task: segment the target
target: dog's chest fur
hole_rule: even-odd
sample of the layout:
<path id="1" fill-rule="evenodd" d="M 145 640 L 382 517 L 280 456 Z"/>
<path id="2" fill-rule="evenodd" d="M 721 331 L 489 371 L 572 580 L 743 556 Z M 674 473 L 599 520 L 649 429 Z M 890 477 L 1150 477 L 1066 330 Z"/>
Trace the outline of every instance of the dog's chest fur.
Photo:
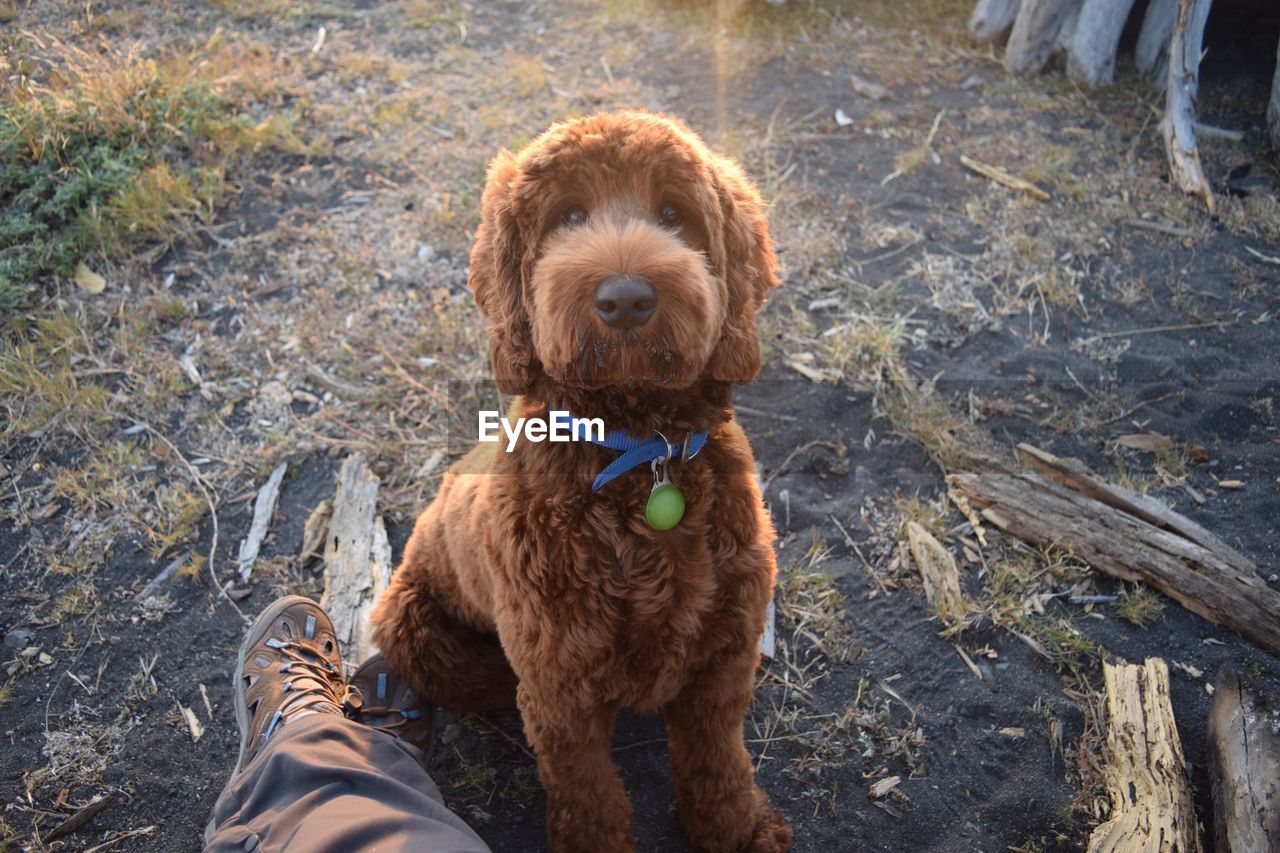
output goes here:
<path id="1" fill-rule="evenodd" d="M 520 634 L 503 645 L 528 660 L 512 660 L 519 674 L 555 672 L 564 681 L 555 689 L 587 692 L 583 697 L 650 711 L 671 700 L 689 676 L 728 644 L 755 643 L 772 574 L 771 529 L 761 513 L 744 439 L 736 431 L 713 441 L 697 460 L 672 466 L 672 479 L 686 493 L 686 516 L 672 531 L 653 531 L 644 520 L 644 507 L 652 481 L 647 468 L 621 477 L 593 495 L 571 474 L 552 480 L 537 476 L 531 489 L 529 467 L 539 468 L 535 460 L 508 460 L 514 475 L 495 481 L 493 507 L 498 509 L 487 537 L 495 580 L 496 619 L 500 632 Z M 556 452 L 543 445 L 533 453 Z"/>

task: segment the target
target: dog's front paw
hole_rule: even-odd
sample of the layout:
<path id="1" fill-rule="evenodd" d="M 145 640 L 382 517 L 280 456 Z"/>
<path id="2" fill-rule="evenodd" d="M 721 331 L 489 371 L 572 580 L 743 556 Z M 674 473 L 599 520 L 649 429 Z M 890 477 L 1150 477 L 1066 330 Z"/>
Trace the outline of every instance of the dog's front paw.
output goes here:
<path id="1" fill-rule="evenodd" d="M 750 840 L 744 849 L 745 853 L 784 853 L 790 849 L 792 838 L 792 831 L 780 814 L 765 804 L 757 818 Z"/>
<path id="2" fill-rule="evenodd" d="M 736 801 L 720 801 L 718 809 L 703 809 L 695 813 L 691 810 L 684 812 L 686 834 L 693 848 L 700 853 L 784 853 L 791 848 L 792 831 L 780 814 L 770 806 L 766 797 L 760 789 L 754 788 L 747 794 Z"/>

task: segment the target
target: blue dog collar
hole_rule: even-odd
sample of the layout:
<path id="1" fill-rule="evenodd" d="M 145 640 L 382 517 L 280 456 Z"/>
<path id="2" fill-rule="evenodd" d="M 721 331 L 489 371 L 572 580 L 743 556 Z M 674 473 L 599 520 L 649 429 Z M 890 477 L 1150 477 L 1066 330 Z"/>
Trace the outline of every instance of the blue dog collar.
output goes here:
<path id="1" fill-rule="evenodd" d="M 621 455 L 600 472 L 593 483 L 592 492 L 598 491 L 610 481 L 635 468 L 657 460 L 670 461 L 674 459 L 690 460 L 704 448 L 709 438 L 707 431 L 691 434 L 680 444 L 672 444 L 659 432 L 642 439 L 633 437 L 624 430 L 609 431 L 602 440 L 592 436 L 589 423 L 583 419 L 574 418 L 568 411 L 550 411 L 549 415 L 553 423 L 571 430 L 575 439 L 588 441 L 611 450 L 618 451 Z"/>

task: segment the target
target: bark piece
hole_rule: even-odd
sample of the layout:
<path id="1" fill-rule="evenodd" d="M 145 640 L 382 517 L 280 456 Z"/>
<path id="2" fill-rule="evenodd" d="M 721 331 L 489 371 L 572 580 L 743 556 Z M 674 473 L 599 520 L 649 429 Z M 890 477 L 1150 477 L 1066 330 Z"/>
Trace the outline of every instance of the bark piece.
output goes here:
<path id="1" fill-rule="evenodd" d="M 116 803 L 120 796 L 119 791 L 113 790 L 84 806 L 45 835 L 42 840 L 47 844 L 79 830 L 89 823 L 95 816 Z"/>
<path id="2" fill-rule="evenodd" d="M 1133 0 L 1083 0 L 1067 53 L 1067 72 L 1069 77 L 1085 86 L 1095 88 L 1109 84 L 1114 80 L 1116 56 L 1121 35 L 1133 4 Z"/>
<path id="3" fill-rule="evenodd" d="M 1184 192 L 1202 197 L 1210 213 L 1214 213 L 1215 205 L 1212 190 L 1202 168 L 1195 137 L 1195 104 L 1198 91 L 1198 70 L 1202 53 L 1203 35 L 1212 0 L 1180 0 L 1170 43 L 1165 112 L 1160 124 L 1173 181 Z"/>
<path id="4" fill-rule="evenodd" d="M 1280 654 L 1280 596 L 1259 577 L 1254 564 L 1199 525 L 1173 511 L 1160 502 L 1099 480 L 1073 460 L 1065 460 L 1028 445 L 1018 446 L 1023 455 L 1039 472 L 1020 470 L 991 457 L 978 457 L 972 469 L 951 475 L 948 480 L 989 521 L 1009 533 L 1037 545 L 1068 550 L 1100 572 L 1120 580 L 1143 581 L 1204 618 L 1227 627 L 1266 650 Z"/>
<path id="5" fill-rule="evenodd" d="M 1111 817 L 1091 833 L 1088 853 L 1126 853 L 1142 850 L 1164 853 L 1200 853 L 1201 849 L 1191 794 L 1186 777 L 1181 746 L 1169 698 L 1168 668 L 1161 658 L 1148 658 L 1143 665 L 1104 663 L 1108 725 L 1104 779 L 1112 806 Z"/>
<path id="6" fill-rule="evenodd" d="M 970 18 L 968 26 L 971 33 L 979 43 L 996 43 L 1007 38 L 1021 6 L 1021 0 L 977 0 Z"/>
<path id="7" fill-rule="evenodd" d="M 1208 727 L 1211 775 L 1215 817 L 1215 850 L 1233 853 L 1271 853 L 1280 849 L 1280 697 L 1265 694 L 1256 686 L 1243 685 L 1232 667 L 1224 667 L 1218 675 Z"/>
<path id="8" fill-rule="evenodd" d="M 1167 85 L 1169 47 L 1178 10 L 1179 0 L 1151 0 L 1146 9 L 1142 26 L 1135 50 L 1136 65 L 1140 71 L 1147 74 L 1158 91 L 1164 90 Z"/>
<path id="9" fill-rule="evenodd" d="M 379 481 L 360 456 L 347 457 L 340 469 L 324 554 L 324 593 L 320 602 L 333 620 L 336 635 L 345 652 L 344 657 L 353 668 L 375 653 L 369 617 L 376 599 L 389 583 L 392 570 L 391 551 L 383 519 L 376 512 Z"/>
<path id="10" fill-rule="evenodd" d="M 913 559 L 920 571 L 927 599 L 947 625 L 955 625 L 962 621 L 970 609 L 960 590 L 957 566 L 949 551 L 919 523 L 912 521 L 907 524 L 908 542 Z"/>
<path id="11" fill-rule="evenodd" d="M 1023 0 L 1010 34 L 1004 61 L 1005 69 L 1012 73 L 1039 72 L 1050 58 L 1060 30 L 1074 8 L 1080 4 L 1081 0 Z"/>

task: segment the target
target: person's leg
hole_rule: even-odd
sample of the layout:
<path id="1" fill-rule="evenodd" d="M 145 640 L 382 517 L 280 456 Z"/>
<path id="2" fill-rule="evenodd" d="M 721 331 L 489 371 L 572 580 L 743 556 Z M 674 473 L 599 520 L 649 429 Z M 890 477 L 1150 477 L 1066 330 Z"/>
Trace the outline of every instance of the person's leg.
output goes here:
<path id="1" fill-rule="evenodd" d="M 422 767 L 420 750 L 383 732 L 334 715 L 317 713 L 289 720 L 224 791 L 214 807 L 212 823 L 216 828 L 207 841 L 206 851 L 280 850 L 315 851 L 421 851 L 425 853 L 478 853 L 489 849 L 473 831 L 444 805 L 438 789 Z"/>
<path id="2" fill-rule="evenodd" d="M 240 756 L 230 781 L 216 803 L 205 834 L 207 850 L 340 850 L 487 851 L 487 847 L 467 825 L 444 806 L 438 789 L 425 771 L 421 747 L 429 743 L 430 721 L 415 704 L 413 691 L 390 671 L 379 655 L 365 664 L 352 679 L 366 691 L 353 690 L 344 682 L 338 647 L 331 622 L 318 604 L 294 595 L 270 605 L 248 631 L 237 660 L 233 694 L 241 738 Z M 369 725 L 344 718 L 347 710 Z"/>

